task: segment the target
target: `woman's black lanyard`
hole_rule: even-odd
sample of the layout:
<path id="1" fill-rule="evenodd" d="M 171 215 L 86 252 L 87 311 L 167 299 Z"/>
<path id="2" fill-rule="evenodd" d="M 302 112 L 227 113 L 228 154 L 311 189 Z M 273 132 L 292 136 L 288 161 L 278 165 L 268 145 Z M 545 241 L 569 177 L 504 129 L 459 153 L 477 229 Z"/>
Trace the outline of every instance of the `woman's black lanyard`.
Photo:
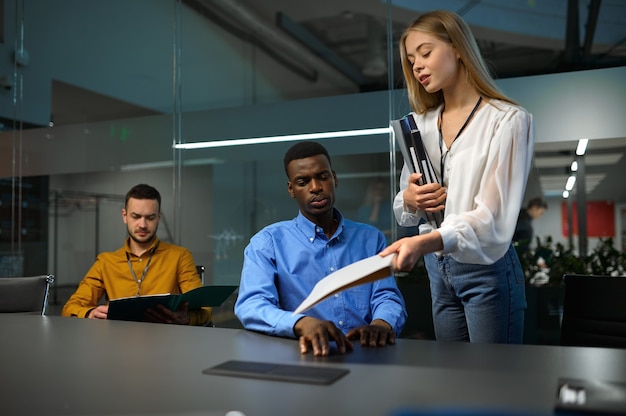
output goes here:
<path id="1" fill-rule="evenodd" d="M 140 296 L 140 291 L 141 285 L 145 277 L 149 267 L 150 263 L 155 252 L 160 242 L 159 240 L 153 249 L 152 248 L 151 254 L 145 267 L 142 274 L 141 278 L 137 279 L 136 275 L 132 266 L 129 253 L 126 251 L 126 255 L 131 274 L 136 282 L 137 286 L 137 295 L 135 296 Z"/>
<path id="2" fill-rule="evenodd" d="M 466 120 L 451 143 L 449 147 L 444 154 L 443 149 L 442 121 L 442 115 L 445 108 L 445 103 L 443 108 L 440 113 L 438 122 L 439 140 L 439 144 L 441 157 L 440 159 L 441 179 L 441 183 L 444 187 L 444 163 L 451 148 L 454 142 L 460 135 L 464 130 L 474 115 L 480 105 L 482 101 L 482 95 L 478 100 L 476 104 Z"/>

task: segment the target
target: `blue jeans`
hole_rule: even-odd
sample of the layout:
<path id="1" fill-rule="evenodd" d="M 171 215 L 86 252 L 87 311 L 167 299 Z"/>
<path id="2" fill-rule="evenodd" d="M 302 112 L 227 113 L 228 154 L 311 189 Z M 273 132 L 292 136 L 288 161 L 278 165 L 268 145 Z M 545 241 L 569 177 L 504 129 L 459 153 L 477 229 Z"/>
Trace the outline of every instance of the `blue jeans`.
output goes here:
<path id="1" fill-rule="evenodd" d="M 425 256 L 425 263 L 430 282 L 435 335 L 437 340 L 478 342 L 483 343 L 523 343 L 524 316 L 526 307 L 525 290 L 525 281 L 519 260 L 512 245 L 503 257 L 491 265 L 466 264 L 457 262 L 448 255 L 440 256 L 432 253 Z"/>

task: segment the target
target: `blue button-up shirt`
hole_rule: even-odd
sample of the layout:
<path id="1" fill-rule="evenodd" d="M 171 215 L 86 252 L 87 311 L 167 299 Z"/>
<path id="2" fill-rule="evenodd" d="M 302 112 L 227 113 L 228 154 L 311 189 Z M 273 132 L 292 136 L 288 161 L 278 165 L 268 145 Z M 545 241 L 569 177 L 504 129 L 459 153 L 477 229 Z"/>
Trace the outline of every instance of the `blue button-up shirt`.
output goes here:
<path id="1" fill-rule="evenodd" d="M 292 220 L 279 222 L 266 227 L 252 237 L 244 253 L 244 261 L 235 313 L 246 329 L 283 337 L 295 337 L 293 326 L 304 316 L 311 316 L 319 319 L 331 321 L 345 333 L 356 327 L 369 324 L 376 319 L 381 319 L 390 324 L 399 336 L 407 317 L 404 301 L 393 276 L 351 288 L 327 298 L 303 314 L 293 316 L 292 312 L 310 293 L 318 281 L 334 271 L 380 252 L 385 246 L 385 236 L 373 226 L 344 219 L 340 212 L 335 209 L 335 217 L 339 222 L 338 228 L 329 240 L 322 229 L 300 214 Z"/>

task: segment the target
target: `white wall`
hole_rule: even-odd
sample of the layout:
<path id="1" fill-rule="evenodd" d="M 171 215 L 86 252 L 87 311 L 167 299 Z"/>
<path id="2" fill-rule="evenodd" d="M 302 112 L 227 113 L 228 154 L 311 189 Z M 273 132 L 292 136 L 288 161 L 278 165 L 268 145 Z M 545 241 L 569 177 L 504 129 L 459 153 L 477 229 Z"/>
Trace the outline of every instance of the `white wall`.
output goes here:
<path id="1" fill-rule="evenodd" d="M 626 105 L 626 67 L 613 68 L 524 77 L 499 80 L 498 85 L 509 95 L 517 100 L 535 116 L 536 138 L 537 143 L 565 141 L 575 141 L 581 138 L 598 139 L 619 138 L 626 137 L 626 119 L 624 112 Z"/>

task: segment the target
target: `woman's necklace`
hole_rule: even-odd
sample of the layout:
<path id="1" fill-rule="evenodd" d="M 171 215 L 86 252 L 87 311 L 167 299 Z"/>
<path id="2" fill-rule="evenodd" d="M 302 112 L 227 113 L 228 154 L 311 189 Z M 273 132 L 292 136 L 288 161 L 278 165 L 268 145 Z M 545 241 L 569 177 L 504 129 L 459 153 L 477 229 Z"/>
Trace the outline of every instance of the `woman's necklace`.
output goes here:
<path id="1" fill-rule="evenodd" d="M 443 150 L 443 144 L 444 144 L 442 132 L 443 117 L 443 113 L 445 109 L 445 104 L 440 113 L 438 121 L 439 141 L 440 152 L 441 156 L 440 160 L 441 178 L 441 184 L 444 185 L 444 167 L 445 161 L 449 153 L 454 142 L 460 135 L 464 130 L 469 123 L 472 118 L 480 105 L 482 101 L 482 96 L 480 96 L 477 102 L 462 126 L 454 138 L 445 152 Z"/>

